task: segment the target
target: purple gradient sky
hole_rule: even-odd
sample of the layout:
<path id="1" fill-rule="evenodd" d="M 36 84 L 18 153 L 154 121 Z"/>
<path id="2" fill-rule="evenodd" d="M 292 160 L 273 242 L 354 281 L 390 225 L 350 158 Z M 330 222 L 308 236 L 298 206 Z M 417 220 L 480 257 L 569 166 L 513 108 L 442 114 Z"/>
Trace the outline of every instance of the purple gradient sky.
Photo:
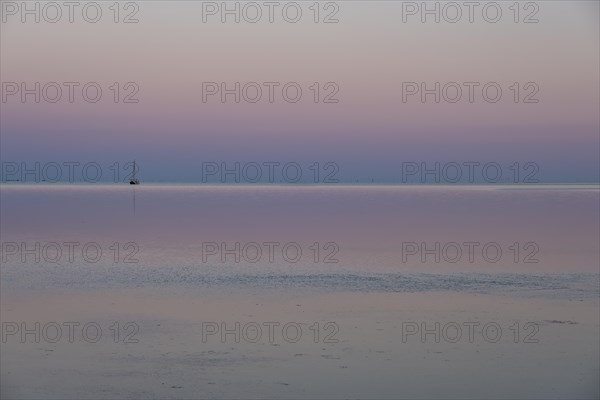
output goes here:
<path id="1" fill-rule="evenodd" d="M 543 181 L 598 181 L 600 164 L 599 23 L 597 2 L 539 2 L 538 24 L 514 24 L 509 14 L 497 25 L 482 22 L 423 24 L 413 19 L 403 25 L 400 2 L 340 2 L 339 24 L 314 24 L 308 17 L 297 23 L 220 24 L 215 20 L 202 24 L 201 2 L 140 2 L 139 24 L 115 24 L 107 17 L 99 23 L 21 23 L 14 18 L 1 25 L 1 82 L 97 81 L 104 89 L 103 99 L 95 104 L 84 103 L 79 95 L 75 103 L 21 103 L 16 96 L 1 104 L 1 161 L 94 161 L 106 163 L 139 160 L 145 180 L 196 180 L 193 171 L 202 161 L 336 161 L 341 167 L 341 176 L 351 181 L 358 179 L 396 180 L 398 163 L 405 161 L 455 161 L 538 162 Z M 305 91 L 300 103 L 239 103 L 202 102 L 201 89 L 205 81 L 224 82 L 298 81 Z M 504 91 L 502 101 L 490 105 L 477 94 L 476 102 L 440 103 L 402 102 L 402 81 L 428 82 L 498 81 Z M 339 104 L 313 104 L 308 86 L 315 82 L 334 82 L 340 86 Z M 108 87 L 113 82 L 130 82 L 139 84 L 138 104 L 114 104 Z M 511 83 L 533 81 L 539 85 L 538 104 L 512 103 Z"/>

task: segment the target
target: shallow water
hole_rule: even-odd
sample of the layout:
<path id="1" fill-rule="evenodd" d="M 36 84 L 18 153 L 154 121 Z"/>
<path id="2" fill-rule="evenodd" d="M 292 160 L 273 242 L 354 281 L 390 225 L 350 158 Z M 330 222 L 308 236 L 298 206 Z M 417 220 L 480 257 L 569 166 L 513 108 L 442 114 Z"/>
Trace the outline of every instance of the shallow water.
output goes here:
<path id="1" fill-rule="evenodd" d="M 21 332 L 3 336 L 0 392 L 8 398 L 438 398 L 453 396 L 485 398 L 597 398 L 599 365 L 599 191 L 597 185 L 513 186 L 309 186 L 95 185 L 10 185 L 0 186 L 2 257 L 0 276 L 2 322 L 15 324 Z M 289 341 L 276 329 L 274 341 L 267 340 L 267 330 L 258 343 L 243 337 L 211 335 L 204 341 L 206 323 L 232 330 L 236 325 L 293 324 L 301 329 L 301 341 Z M 49 341 L 44 327 L 68 321 L 101 326 L 103 340 L 90 344 L 78 330 L 72 343 L 64 330 L 60 341 Z M 443 329 L 428 336 L 412 335 L 404 342 L 405 323 L 429 329 L 477 324 L 472 342 L 465 330 L 457 342 Z M 497 342 L 485 337 L 489 323 L 502 329 Z M 22 328 L 32 330 L 40 322 L 40 341 L 31 332 L 22 339 Z M 122 341 L 131 332 L 137 342 Z M 119 341 L 112 340 L 118 322 Z M 319 340 L 313 340 L 315 326 L 319 328 Z M 471 253 L 466 243 L 479 243 Z M 334 333 L 335 342 L 322 340 Z"/>

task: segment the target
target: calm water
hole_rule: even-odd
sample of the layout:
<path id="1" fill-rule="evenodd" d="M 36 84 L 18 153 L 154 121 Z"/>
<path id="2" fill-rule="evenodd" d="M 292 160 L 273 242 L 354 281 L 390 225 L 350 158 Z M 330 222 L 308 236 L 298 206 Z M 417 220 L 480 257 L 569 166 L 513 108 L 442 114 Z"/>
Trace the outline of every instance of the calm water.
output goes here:
<path id="1" fill-rule="evenodd" d="M 436 290 L 562 296 L 598 296 L 599 193 L 598 186 L 487 187 L 409 186 L 277 186 L 125 185 L 3 185 L 0 194 L 3 251 L 2 288 L 96 287 L 105 288 L 178 286 L 193 287 L 234 286 L 250 288 L 369 291 L 391 292 Z M 68 242 L 77 243 L 69 254 Z M 30 253 L 14 246 L 24 244 Z"/>
<path id="2" fill-rule="evenodd" d="M 2 344 L 0 396 L 4 398 L 108 399 L 123 398 L 449 398 L 598 398 L 599 202 L 598 186 L 475 187 L 342 186 L 337 187 L 144 185 L 138 187 L 109 185 L 4 185 L 0 187 L 2 265 L 0 270 L 2 322 L 31 331 L 39 322 L 41 338 L 66 321 L 79 323 L 72 342 L 64 330 L 61 340 L 34 340 L 34 334 L 10 334 Z M 477 323 L 472 341 L 465 330 L 458 341 L 448 338 L 441 326 L 465 327 L 464 323 Z M 224 330 L 237 326 L 263 326 L 261 340 L 248 340 L 246 330 L 223 337 Z M 437 330 L 442 339 L 415 334 L 405 341 L 405 323 Z M 102 340 L 92 343 L 82 339 L 85 325 L 93 322 L 103 330 Z M 301 334 L 299 341 L 285 339 L 282 327 L 293 322 Z M 221 327 L 221 333 L 206 338 L 205 322 Z M 498 341 L 487 338 L 489 323 L 497 327 Z M 272 342 L 264 324 L 278 323 Z M 128 332 L 137 340 L 125 343 Z M 316 325 L 321 335 L 315 340 Z"/>

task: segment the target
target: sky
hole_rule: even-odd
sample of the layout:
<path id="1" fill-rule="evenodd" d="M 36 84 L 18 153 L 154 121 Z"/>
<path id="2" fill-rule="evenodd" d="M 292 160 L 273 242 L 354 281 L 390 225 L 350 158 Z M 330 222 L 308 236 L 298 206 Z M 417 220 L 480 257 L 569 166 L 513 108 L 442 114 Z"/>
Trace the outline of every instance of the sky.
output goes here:
<path id="1" fill-rule="evenodd" d="M 221 22 L 221 2 L 181 1 L 149 1 L 121 3 L 117 23 L 111 2 L 97 2 L 103 14 L 95 24 L 86 21 L 80 8 L 74 9 L 72 23 L 68 21 L 68 9 L 61 7 L 62 17 L 52 24 L 56 10 L 40 5 L 40 23 L 20 9 L 22 3 L 2 1 L 2 22 L 0 30 L 0 77 L 3 84 L 0 125 L 0 157 L 3 163 L 98 162 L 104 169 L 115 162 L 124 163 L 136 159 L 142 181 L 202 181 L 202 163 L 298 162 L 306 172 L 312 163 L 337 163 L 340 181 L 401 182 L 403 163 L 499 163 L 506 177 L 512 164 L 534 163 L 540 168 L 536 175 L 541 182 L 596 182 L 600 180 L 599 4 L 594 1 L 544 1 L 519 3 L 517 16 L 511 2 L 498 2 L 502 15 L 493 24 L 495 9 L 475 8 L 472 23 L 464 6 L 456 23 L 447 22 L 456 14 L 440 2 L 440 22 L 410 7 L 421 2 L 351 1 L 320 3 L 317 24 L 313 2 L 296 2 L 303 14 L 295 24 L 293 7 L 283 14 L 284 1 L 273 10 L 273 23 L 268 20 L 269 9 L 258 2 L 263 16 L 253 24 L 254 11 L 240 3 L 240 23 L 230 14 Z M 102 89 L 102 95 L 96 103 L 85 101 L 81 87 L 91 82 Z M 209 89 L 233 88 L 240 81 L 240 103 L 234 102 L 234 95 L 207 94 Z M 40 81 L 40 103 L 30 93 L 22 102 L 21 88 L 33 88 Z M 422 98 L 420 89 L 433 89 L 439 81 L 439 104 L 432 93 Z M 303 94 L 296 103 L 284 100 L 283 86 L 290 100 L 299 86 Z M 76 82 L 71 103 L 64 82 Z M 63 89 L 58 101 L 50 103 L 57 85 Z M 269 101 L 267 82 L 273 82 L 273 102 Z M 465 82 L 474 82 L 472 103 Z M 503 91 L 497 103 L 492 101 L 497 87 Z M 251 102 L 257 94 L 256 86 L 263 90 L 259 101 Z M 138 23 L 122 23 L 128 15 Z M 93 20 L 94 8 L 84 16 Z M 335 23 L 323 23 L 326 18 L 339 20 Z M 86 94 L 94 97 L 94 86 Z M 406 94 L 416 87 L 420 92 Z M 456 100 L 458 86 L 462 96 Z"/>

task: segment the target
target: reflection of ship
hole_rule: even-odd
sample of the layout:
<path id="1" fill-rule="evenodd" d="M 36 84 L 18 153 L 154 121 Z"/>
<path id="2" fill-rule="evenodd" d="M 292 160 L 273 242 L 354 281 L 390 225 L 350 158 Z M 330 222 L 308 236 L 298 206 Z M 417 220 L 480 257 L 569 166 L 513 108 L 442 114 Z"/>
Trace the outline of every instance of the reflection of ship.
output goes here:
<path id="1" fill-rule="evenodd" d="M 140 184 L 139 179 L 136 178 L 136 164 L 134 159 L 133 166 L 133 170 L 132 179 L 130 180 L 130 184 L 133 185 L 135 185 Z"/>

